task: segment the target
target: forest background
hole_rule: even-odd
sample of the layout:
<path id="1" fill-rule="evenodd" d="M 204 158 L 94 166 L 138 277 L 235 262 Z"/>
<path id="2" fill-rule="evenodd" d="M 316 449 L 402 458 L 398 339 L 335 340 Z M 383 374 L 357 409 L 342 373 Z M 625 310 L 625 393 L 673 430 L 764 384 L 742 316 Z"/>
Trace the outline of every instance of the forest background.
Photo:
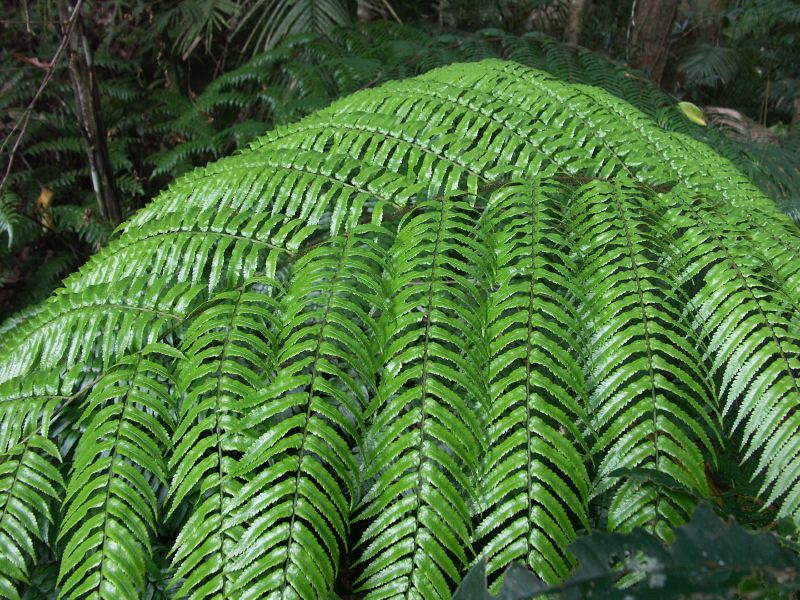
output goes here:
<path id="1" fill-rule="evenodd" d="M 549 70 L 566 80 L 602 85 L 635 104 L 650 106 L 663 125 L 688 128 L 736 163 L 791 216 L 800 218 L 800 60 L 800 4 L 792 0 L 380 0 L 190 0 L 168 1 L 115 0 L 110 2 L 4 0 L 0 20 L 0 318 L 8 326 L 25 316 L 25 308 L 46 297 L 61 281 L 108 241 L 114 227 L 185 171 L 231 153 L 274 125 L 290 122 L 350 92 L 454 62 L 501 56 Z M 678 114 L 673 108 L 678 100 L 702 107 L 702 115 Z"/>

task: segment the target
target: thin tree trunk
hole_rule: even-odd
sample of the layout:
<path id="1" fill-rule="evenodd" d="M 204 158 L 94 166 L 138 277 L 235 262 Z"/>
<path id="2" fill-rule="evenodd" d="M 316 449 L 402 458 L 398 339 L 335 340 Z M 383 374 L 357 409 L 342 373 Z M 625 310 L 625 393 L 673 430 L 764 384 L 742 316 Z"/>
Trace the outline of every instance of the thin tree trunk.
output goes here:
<path id="1" fill-rule="evenodd" d="M 672 25 L 677 11 L 678 0 L 635 0 L 630 28 L 629 45 L 628 49 L 630 62 L 633 66 L 646 72 L 654 83 L 660 84 L 667 59 L 670 45 Z"/>
<path id="2" fill-rule="evenodd" d="M 567 43 L 579 45 L 583 24 L 584 16 L 590 4 L 590 0 L 569 0 L 568 7 L 569 12 L 564 34 L 564 39 Z"/>
<path id="3" fill-rule="evenodd" d="M 375 17 L 373 8 L 370 2 L 366 0 L 357 0 L 357 7 L 356 12 L 357 18 L 359 22 L 367 22 L 372 21 Z"/>
<path id="4" fill-rule="evenodd" d="M 796 96 L 793 101 L 793 106 L 794 112 L 790 123 L 794 126 L 800 126 L 800 96 Z"/>
<path id="5" fill-rule="evenodd" d="M 378 20 L 385 20 L 391 18 L 402 25 L 402 21 L 394 9 L 389 0 L 357 0 L 356 7 L 356 11 L 357 19 L 361 22 L 368 22 Z"/>
<path id="6" fill-rule="evenodd" d="M 106 128 L 101 116 L 99 91 L 92 63 L 91 52 L 81 17 L 78 17 L 67 45 L 67 54 L 69 61 L 69 71 L 75 98 L 76 115 L 87 150 L 93 187 L 101 216 L 115 226 L 122 222 L 122 214 L 119 202 L 119 196 L 108 151 Z M 71 11 L 70 0 L 60 0 L 59 7 L 62 23 L 66 23 Z"/>
<path id="7" fill-rule="evenodd" d="M 698 37 L 703 41 L 711 45 L 718 45 L 719 39 L 722 27 L 721 18 L 722 14 L 727 8 L 728 4 L 728 0 L 700 0 L 698 3 L 698 8 L 701 15 L 701 23 Z"/>

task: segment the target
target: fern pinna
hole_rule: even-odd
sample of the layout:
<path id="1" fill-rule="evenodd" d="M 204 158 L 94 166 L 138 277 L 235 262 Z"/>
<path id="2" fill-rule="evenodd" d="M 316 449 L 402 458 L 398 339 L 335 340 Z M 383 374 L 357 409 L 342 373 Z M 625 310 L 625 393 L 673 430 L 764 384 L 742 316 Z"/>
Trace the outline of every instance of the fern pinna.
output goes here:
<path id="1" fill-rule="evenodd" d="M 0 348 L 2 470 L 0 474 L 0 589 L 5 596 L 241 598 L 329 596 L 344 567 L 361 597 L 448 597 L 471 563 L 484 556 L 495 584 L 510 563 L 521 559 L 550 583 L 566 578 L 576 563 L 566 548 L 582 532 L 595 528 L 626 531 L 640 525 L 667 539 L 698 499 L 713 494 L 708 478 L 721 452 L 737 454 L 779 515 L 800 518 L 800 383 L 800 266 L 797 228 L 724 159 L 688 137 L 667 132 L 628 104 L 596 88 L 568 84 L 517 64 L 491 60 L 434 70 L 418 78 L 361 91 L 298 123 L 272 130 L 245 151 L 188 174 L 120 228 L 112 242 L 24 321 L 8 327 Z"/>

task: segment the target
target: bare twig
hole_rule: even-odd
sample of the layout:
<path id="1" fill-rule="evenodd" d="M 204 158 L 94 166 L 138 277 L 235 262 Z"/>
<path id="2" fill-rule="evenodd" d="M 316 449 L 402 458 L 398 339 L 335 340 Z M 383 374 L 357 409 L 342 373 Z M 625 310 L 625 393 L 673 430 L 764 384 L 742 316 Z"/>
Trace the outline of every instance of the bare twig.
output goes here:
<path id="1" fill-rule="evenodd" d="M 393 17 L 398 23 L 402 25 L 404 23 L 401 19 L 397 14 L 391 5 L 388 0 L 383 0 L 383 3 L 387 9 Z"/>
<path id="2" fill-rule="evenodd" d="M 27 34 L 32 34 L 32 30 L 30 24 L 30 17 L 29 13 L 27 0 L 23 0 L 22 5 L 24 17 L 26 28 Z"/>
<path id="3" fill-rule="evenodd" d="M 55 69 L 65 50 L 81 8 L 83 0 L 77 0 L 67 22 L 59 45 L 35 94 L 26 108 L 25 112 L 15 125 L 9 134 L 0 145 L 0 153 L 4 150 L 12 138 L 17 134 L 9 156 L 3 177 L 0 181 L 0 194 L 1 194 L 11 173 L 16 155 L 29 123 L 36 104 L 53 75 Z"/>

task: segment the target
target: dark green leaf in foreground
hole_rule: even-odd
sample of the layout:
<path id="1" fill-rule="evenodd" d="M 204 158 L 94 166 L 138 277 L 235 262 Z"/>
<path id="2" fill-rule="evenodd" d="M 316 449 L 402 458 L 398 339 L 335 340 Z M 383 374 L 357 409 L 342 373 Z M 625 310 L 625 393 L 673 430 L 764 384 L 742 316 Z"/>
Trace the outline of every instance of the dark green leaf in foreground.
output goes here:
<path id="1" fill-rule="evenodd" d="M 505 572 L 498 594 L 494 595 L 487 589 L 485 561 L 480 559 L 467 575 L 454 595 L 454 600 L 522 600 L 545 594 L 561 600 L 592 598 L 635 600 L 648 598 L 669 599 L 732 598 L 736 597 L 759 598 L 768 593 L 800 591 L 800 558 L 781 538 L 770 532 L 754 532 L 746 530 L 733 520 L 727 521 L 717 517 L 708 504 L 702 503 L 694 512 L 690 521 L 674 530 L 675 542 L 666 546 L 655 536 L 640 528 L 625 534 L 598 531 L 577 540 L 569 548 L 579 563 L 571 577 L 559 586 L 549 586 L 517 562 Z M 618 584 L 623 577 L 632 577 L 639 582 L 622 589 Z"/>

